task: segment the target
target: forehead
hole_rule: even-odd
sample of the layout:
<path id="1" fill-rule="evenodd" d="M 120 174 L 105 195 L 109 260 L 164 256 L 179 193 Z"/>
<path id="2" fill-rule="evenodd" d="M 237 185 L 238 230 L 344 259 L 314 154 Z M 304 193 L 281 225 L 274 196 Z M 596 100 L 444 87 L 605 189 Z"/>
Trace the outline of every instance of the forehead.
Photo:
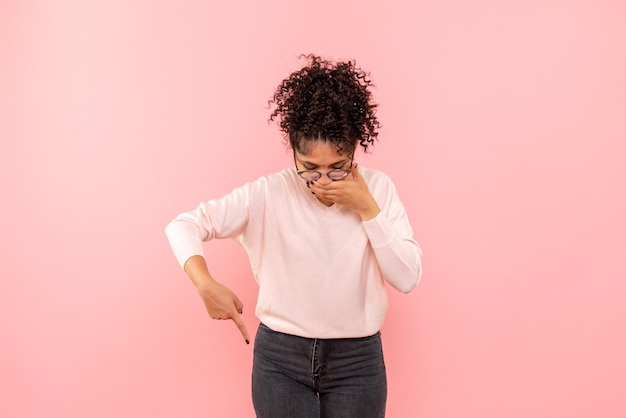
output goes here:
<path id="1" fill-rule="evenodd" d="M 308 161 L 314 162 L 320 164 L 330 164 L 347 158 L 347 152 L 339 153 L 335 144 L 324 141 L 310 141 L 301 151 L 303 152 L 294 151 L 299 158 L 304 158 Z"/>

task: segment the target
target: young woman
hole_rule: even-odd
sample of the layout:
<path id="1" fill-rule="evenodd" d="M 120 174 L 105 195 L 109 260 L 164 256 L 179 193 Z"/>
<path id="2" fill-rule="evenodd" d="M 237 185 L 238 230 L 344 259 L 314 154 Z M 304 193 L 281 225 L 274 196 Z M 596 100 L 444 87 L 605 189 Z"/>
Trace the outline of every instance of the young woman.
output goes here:
<path id="1" fill-rule="evenodd" d="M 281 82 L 271 101 L 274 106 L 270 119 L 278 123 L 293 151 L 294 166 L 243 185 L 221 198 L 202 203 L 193 211 L 180 214 L 167 226 L 166 231 L 177 260 L 196 286 L 211 318 L 233 320 L 248 344 L 249 333 L 240 317 L 243 304 L 231 290 L 211 276 L 203 255 L 201 242 L 217 238 L 233 238 L 247 251 L 254 276 L 259 286 L 256 314 L 261 323 L 256 333 L 252 377 L 252 394 L 255 411 L 259 418 L 335 417 L 374 418 L 385 416 L 387 386 L 380 331 L 388 306 L 385 282 L 402 292 L 409 292 L 421 278 L 421 252 L 393 183 L 383 172 L 358 166 L 353 160 L 357 147 L 367 150 L 377 138 L 378 123 L 367 74 L 352 62 L 331 62 L 309 54 L 305 66 Z"/>

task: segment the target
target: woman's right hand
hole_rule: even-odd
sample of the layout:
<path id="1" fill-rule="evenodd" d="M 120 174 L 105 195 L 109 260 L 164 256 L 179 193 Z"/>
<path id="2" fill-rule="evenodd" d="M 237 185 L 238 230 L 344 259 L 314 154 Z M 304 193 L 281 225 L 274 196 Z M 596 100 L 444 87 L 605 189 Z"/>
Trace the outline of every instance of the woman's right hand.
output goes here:
<path id="1" fill-rule="evenodd" d="M 196 287 L 202 299 L 211 318 L 223 320 L 228 319 L 232 320 L 238 328 L 246 343 L 249 344 L 250 339 L 248 331 L 241 317 L 243 305 L 239 298 L 229 289 L 213 279 L 210 274 L 204 258 L 200 255 L 196 255 L 191 257 L 185 262 L 184 269 Z"/>
<path id="2" fill-rule="evenodd" d="M 198 287 L 198 291 L 205 305 L 207 311 L 212 319 L 223 320 L 233 320 L 248 345 L 249 343 L 249 336 L 247 328 L 240 316 L 242 314 L 243 304 L 237 296 L 230 289 L 214 280 L 210 281 Z"/>

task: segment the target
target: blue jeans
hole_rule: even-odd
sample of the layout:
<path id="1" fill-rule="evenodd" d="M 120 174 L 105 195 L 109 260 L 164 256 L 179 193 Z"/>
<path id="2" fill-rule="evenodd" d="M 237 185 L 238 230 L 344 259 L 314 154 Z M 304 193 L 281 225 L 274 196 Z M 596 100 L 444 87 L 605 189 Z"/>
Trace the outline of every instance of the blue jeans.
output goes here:
<path id="1" fill-rule="evenodd" d="M 254 346 L 254 356 L 252 376 L 252 395 L 254 408 L 258 418 L 381 418 L 385 416 L 387 389 L 386 371 L 383 356 L 380 332 L 368 337 L 337 339 L 313 339 L 295 336 L 274 331 L 261 323 L 258 329 Z"/>

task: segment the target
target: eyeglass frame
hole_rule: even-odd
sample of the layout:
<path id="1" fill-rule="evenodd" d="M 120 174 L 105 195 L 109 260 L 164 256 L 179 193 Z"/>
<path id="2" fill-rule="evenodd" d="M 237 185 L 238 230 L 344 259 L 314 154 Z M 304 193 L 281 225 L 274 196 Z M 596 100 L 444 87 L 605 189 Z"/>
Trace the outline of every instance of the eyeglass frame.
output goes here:
<path id="1" fill-rule="evenodd" d="M 348 177 L 351 171 L 353 165 L 354 159 L 354 154 L 353 152 L 351 157 L 350 164 L 348 169 L 336 169 L 328 170 L 327 172 L 323 173 L 317 170 L 298 170 L 297 161 L 300 161 L 303 165 L 304 163 L 298 159 L 294 152 L 294 162 L 297 174 L 303 179 L 307 181 L 317 181 L 325 175 L 332 181 L 341 181 Z M 342 172 L 346 174 L 340 179 L 334 179 L 328 174 L 332 172 Z M 317 173 L 318 177 L 314 180 L 303 177 L 302 174 L 307 173 Z"/>

